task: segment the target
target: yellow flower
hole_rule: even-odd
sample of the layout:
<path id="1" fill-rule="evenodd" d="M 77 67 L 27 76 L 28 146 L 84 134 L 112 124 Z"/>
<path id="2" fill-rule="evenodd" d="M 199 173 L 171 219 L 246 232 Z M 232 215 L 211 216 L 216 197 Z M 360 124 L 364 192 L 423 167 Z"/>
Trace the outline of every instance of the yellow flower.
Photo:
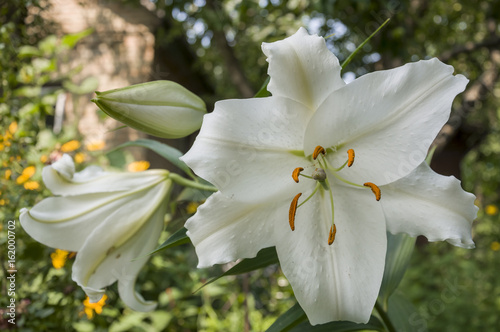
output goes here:
<path id="1" fill-rule="evenodd" d="M 86 160 L 86 156 L 85 153 L 80 152 L 76 154 L 74 158 L 75 162 L 79 164 L 84 162 Z"/>
<path id="2" fill-rule="evenodd" d="M 80 142 L 76 140 L 72 140 L 62 145 L 60 150 L 65 153 L 71 152 L 79 148 L 81 144 L 80 143 Z"/>
<path id="3" fill-rule="evenodd" d="M 136 161 L 129 164 L 127 168 L 129 172 L 138 172 L 146 170 L 150 167 L 150 163 L 147 161 L 141 160 L 143 161 Z"/>
<path id="4" fill-rule="evenodd" d="M 91 142 L 86 144 L 86 149 L 89 151 L 95 151 L 102 150 L 105 146 L 105 141 L 101 140 L 99 141 Z"/>
<path id="5" fill-rule="evenodd" d="M 0 143 L 0 151 L 3 151 L 4 149 L 4 144 Z"/>
<path id="6" fill-rule="evenodd" d="M 46 163 L 48 159 L 47 155 L 42 155 L 40 158 L 40 162 L 45 164 Z"/>
<path id="7" fill-rule="evenodd" d="M 69 252 L 64 250 L 58 249 L 56 249 L 55 252 L 51 253 L 50 257 L 51 257 L 53 267 L 57 269 L 63 268 L 65 264 L 69 254 Z"/>
<path id="8" fill-rule="evenodd" d="M 497 206 L 492 204 L 488 205 L 487 205 L 485 209 L 486 214 L 492 216 L 497 214 L 499 210 Z"/>
<path id="9" fill-rule="evenodd" d="M 2 206 L 6 205 L 6 200 L 4 199 L 0 199 L 0 206 Z"/>
<path id="10" fill-rule="evenodd" d="M 36 171 L 36 170 L 35 166 L 30 166 L 26 168 L 25 168 L 20 176 L 16 179 L 16 183 L 18 184 L 22 184 L 29 180 L 30 177 L 33 176 Z"/>
<path id="11" fill-rule="evenodd" d="M 491 249 L 491 250 L 495 251 L 499 251 L 500 249 L 500 242 L 496 241 L 492 242 L 490 247 Z"/>
<path id="12" fill-rule="evenodd" d="M 22 174 L 23 176 L 27 176 L 29 178 L 35 174 L 36 170 L 35 166 L 28 166 L 30 167 L 26 167 L 23 171 Z"/>
<path id="13" fill-rule="evenodd" d="M 36 181 L 29 181 L 25 183 L 24 184 L 24 188 L 27 190 L 35 190 L 39 188 L 40 186 L 38 182 Z"/>
<path id="14" fill-rule="evenodd" d="M 17 131 L 18 127 L 17 121 L 16 123 L 15 121 L 13 122 L 9 125 L 9 131 L 12 135 Z"/>
<path id="15" fill-rule="evenodd" d="M 191 202 L 187 205 L 186 210 L 186 212 L 189 214 L 194 214 L 196 212 L 199 205 L 199 203 L 195 202 Z"/>
<path id="16" fill-rule="evenodd" d="M 84 310 L 85 314 L 86 314 L 88 319 L 92 319 L 94 315 L 94 310 L 96 314 L 101 314 L 102 312 L 102 308 L 105 304 L 107 297 L 104 293 L 103 297 L 97 302 L 95 303 L 90 303 L 89 297 L 86 298 L 83 303 L 85 307 Z"/>
<path id="17" fill-rule="evenodd" d="M 12 174 L 12 171 L 9 169 L 8 168 L 5 172 L 4 177 L 6 180 L 9 180 Z"/>

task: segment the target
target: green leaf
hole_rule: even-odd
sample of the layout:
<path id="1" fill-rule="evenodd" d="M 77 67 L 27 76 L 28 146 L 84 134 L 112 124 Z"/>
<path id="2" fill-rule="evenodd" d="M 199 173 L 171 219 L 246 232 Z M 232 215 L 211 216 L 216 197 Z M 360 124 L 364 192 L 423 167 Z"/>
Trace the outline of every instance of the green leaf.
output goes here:
<path id="1" fill-rule="evenodd" d="M 422 316 L 418 313 L 416 309 L 410 301 L 406 299 L 403 295 L 396 291 L 394 294 L 390 296 L 388 303 L 389 311 L 388 309 L 388 314 L 391 320 L 397 331 L 414 332 L 422 330 L 422 323 L 426 325 L 425 321 Z"/>
<path id="2" fill-rule="evenodd" d="M 63 87 L 67 90 L 72 93 L 81 95 L 90 93 L 94 91 L 98 86 L 98 79 L 94 77 L 88 77 L 80 84 L 75 84 L 68 80 L 63 82 Z"/>
<path id="3" fill-rule="evenodd" d="M 217 279 L 223 276 L 232 275 L 236 275 L 245 273 L 253 271 L 274 264 L 279 263 L 277 253 L 275 247 L 268 247 L 270 248 L 265 248 L 259 251 L 256 257 L 252 258 L 248 258 L 243 260 L 237 264 L 220 276 Z"/>
<path id="4" fill-rule="evenodd" d="M 65 35 L 61 40 L 61 44 L 71 49 L 75 46 L 77 42 L 81 40 L 83 38 L 93 33 L 94 29 L 93 28 L 89 28 L 80 32 L 72 34 Z"/>
<path id="5" fill-rule="evenodd" d="M 267 97 L 271 95 L 271 94 L 267 89 L 268 83 L 269 85 L 270 77 L 267 77 L 267 78 L 264 83 L 261 87 L 259 91 L 256 93 L 254 97 L 257 98 Z"/>
<path id="6" fill-rule="evenodd" d="M 318 325 L 313 326 L 308 322 L 303 323 L 288 331 L 291 332 L 337 332 L 360 331 L 385 331 L 383 326 L 377 318 L 371 315 L 369 322 L 365 324 L 360 324 L 352 322 L 346 321 L 337 321 L 324 324 Z"/>
<path id="7" fill-rule="evenodd" d="M 365 40 L 357 47 L 341 65 L 341 68 L 344 69 L 349 63 L 359 50 L 374 36 L 389 22 L 390 18 L 387 19 L 387 20 L 382 23 L 376 31 L 375 31 Z"/>
<path id="8" fill-rule="evenodd" d="M 288 311 L 281 315 L 265 332 L 281 332 L 288 331 L 292 328 L 308 319 L 307 318 L 305 313 L 298 303 L 297 303 L 288 310 Z"/>
<path id="9" fill-rule="evenodd" d="M 391 294 L 395 291 L 402 279 L 405 273 L 412 255 L 416 239 L 406 234 L 400 234 L 394 235 L 387 232 L 387 249 L 384 274 L 380 291 L 379 296 L 383 304 L 384 308 L 387 308 L 387 302 Z"/>
<path id="10" fill-rule="evenodd" d="M 41 56 L 42 54 L 38 48 L 32 46 L 24 45 L 25 46 L 21 46 L 18 51 L 18 56 L 21 57 L 22 57 Z"/>
<path id="11" fill-rule="evenodd" d="M 287 331 L 294 332 L 310 332 L 308 331 L 317 332 L 342 332 L 366 330 L 384 331 L 383 325 L 381 323 L 375 316 L 371 316 L 369 322 L 365 324 L 359 324 L 347 321 L 337 321 L 319 325 L 312 326 L 307 320 L 307 317 L 305 313 L 298 303 L 291 308 L 277 319 L 265 332 L 283 332 Z"/>
<path id="12" fill-rule="evenodd" d="M 186 235 L 187 229 L 183 227 L 173 234 L 163 243 L 156 249 L 152 252 L 149 254 L 153 254 L 166 249 L 181 245 L 187 243 L 191 242 L 190 241 L 189 237 Z"/>
<path id="13" fill-rule="evenodd" d="M 138 146 L 147 148 L 155 152 L 170 162 L 190 176 L 194 176 L 188 166 L 178 158 L 184 154 L 178 150 L 165 144 L 153 140 L 147 139 L 139 139 L 139 140 L 123 143 L 125 144 L 120 145 L 111 151 L 130 146 Z"/>
<path id="14" fill-rule="evenodd" d="M 256 257 L 252 258 L 248 258 L 243 260 L 224 273 L 216 277 L 214 277 L 198 288 L 195 292 L 204 287 L 225 276 L 232 275 L 237 275 L 250 272 L 274 264 L 279 263 L 277 253 L 275 247 L 269 247 L 263 249 L 259 251 Z"/>

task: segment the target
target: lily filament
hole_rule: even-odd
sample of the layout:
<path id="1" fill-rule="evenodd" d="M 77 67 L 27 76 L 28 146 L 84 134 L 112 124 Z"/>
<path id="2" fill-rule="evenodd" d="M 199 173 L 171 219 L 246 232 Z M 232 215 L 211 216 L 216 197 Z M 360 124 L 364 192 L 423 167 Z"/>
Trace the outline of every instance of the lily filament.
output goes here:
<path id="1" fill-rule="evenodd" d="M 332 221 L 328 237 L 328 243 L 330 246 L 334 242 L 337 230 L 334 220 L 334 206 L 332 188 L 329 182 L 326 170 L 330 171 L 333 176 L 343 182 L 356 187 L 363 188 L 370 188 L 378 202 L 381 198 L 381 190 L 377 185 L 371 182 L 367 182 L 362 185 L 354 183 L 343 178 L 336 173 L 341 170 L 346 166 L 349 167 L 353 166 L 355 157 L 355 153 L 352 148 L 347 151 L 348 157 L 346 162 L 338 168 L 332 167 L 326 158 L 326 150 L 321 146 L 317 146 L 314 150 L 312 157 L 313 160 L 317 160 L 314 166 L 320 166 L 315 168 L 311 175 L 302 174 L 305 168 L 301 167 L 295 168 L 292 173 L 292 179 L 297 183 L 299 183 L 299 176 L 311 179 L 317 182 L 316 186 L 312 193 L 302 202 L 299 205 L 298 201 L 302 194 L 302 193 L 297 194 L 293 199 L 290 205 L 289 212 L 289 222 L 291 230 L 295 231 L 295 220 L 297 209 L 315 195 L 319 187 L 322 187 L 324 190 L 329 192 L 332 216 L 331 219 Z"/>

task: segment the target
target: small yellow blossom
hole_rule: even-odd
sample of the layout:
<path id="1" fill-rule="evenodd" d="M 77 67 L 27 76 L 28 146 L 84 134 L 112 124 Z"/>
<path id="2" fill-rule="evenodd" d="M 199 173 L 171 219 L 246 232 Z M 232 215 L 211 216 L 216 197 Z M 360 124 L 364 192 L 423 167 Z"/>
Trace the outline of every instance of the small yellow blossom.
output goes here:
<path id="1" fill-rule="evenodd" d="M 16 179 L 16 183 L 18 184 L 22 184 L 26 182 L 26 180 L 27 182 L 29 178 L 26 176 L 20 175 L 22 176 L 20 176 Z"/>
<path id="2" fill-rule="evenodd" d="M 12 171 L 9 169 L 7 169 L 4 174 L 4 178 L 7 180 L 9 180 L 12 174 Z"/>
<path id="3" fill-rule="evenodd" d="M 129 164 L 127 168 L 129 172 L 138 172 L 146 170 L 150 167 L 150 163 L 147 161 L 142 160 L 140 161 L 136 161 Z"/>
<path id="4" fill-rule="evenodd" d="M 84 162 L 86 159 L 86 154 L 81 152 L 75 154 L 74 161 L 79 164 Z"/>
<path id="5" fill-rule="evenodd" d="M 30 166 L 25 168 L 20 176 L 16 179 L 16 183 L 18 184 L 22 184 L 26 182 L 33 176 L 36 171 L 36 169 L 34 166 Z"/>
<path id="6" fill-rule="evenodd" d="M 491 246 L 491 250 L 495 251 L 499 251 L 500 249 L 500 242 L 496 241 L 494 241 L 493 243 L 492 241 L 490 248 Z"/>
<path id="7" fill-rule="evenodd" d="M 88 296 L 84 301 L 83 303 L 85 307 L 84 310 L 85 314 L 86 314 L 88 319 L 92 319 L 94 315 L 94 310 L 96 314 L 101 314 L 102 312 L 102 308 L 105 304 L 107 297 L 104 293 L 103 297 L 97 302 L 95 303 L 90 303 Z"/>
<path id="8" fill-rule="evenodd" d="M 4 144 L 0 143 L 0 151 L 3 151 L 5 147 Z"/>
<path id="9" fill-rule="evenodd" d="M 35 174 L 36 170 L 35 166 L 29 166 L 25 168 L 22 173 L 23 176 L 27 176 L 29 178 Z"/>
<path id="10" fill-rule="evenodd" d="M 13 122 L 9 125 L 9 131 L 12 135 L 17 131 L 18 127 L 17 121 L 16 123 L 15 121 Z"/>
<path id="11" fill-rule="evenodd" d="M 21 161 L 22 157 L 21 159 L 21 156 L 17 155 L 16 158 L 17 161 Z"/>
<path id="12" fill-rule="evenodd" d="M 485 209 L 486 214 L 492 216 L 497 214 L 499 210 L 497 206 L 492 204 L 488 205 L 487 205 Z"/>
<path id="13" fill-rule="evenodd" d="M 199 203 L 195 202 L 191 202 L 187 205 L 186 210 L 186 212 L 189 214 L 194 214 L 196 212 L 199 205 Z"/>
<path id="14" fill-rule="evenodd" d="M 40 186 L 38 182 L 36 181 L 29 181 L 25 183 L 24 184 L 24 188 L 27 190 L 35 190 L 39 188 Z"/>
<path id="15" fill-rule="evenodd" d="M 105 146 L 105 141 L 101 140 L 99 141 L 91 142 L 86 144 L 86 149 L 89 151 L 95 151 L 102 150 Z"/>
<path id="16" fill-rule="evenodd" d="M 0 206 L 3 206 L 7 204 L 5 203 L 7 203 L 5 199 L 0 199 Z"/>
<path id="17" fill-rule="evenodd" d="M 57 269 L 63 268 L 65 264 L 69 254 L 69 252 L 64 250 L 58 249 L 56 249 L 50 256 L 51 258 L 53 267 Z"/>
<path id="18" fill-rule="evenodd" d="M 47 162 L 48 158 L 48 156 L 46 155 L 42 155 L 40 158 L 40 162 L 45 164 Z"/>
<path id="19" fill-rule="evenodd" d="M 71 152 L 74 151 L 80 147 L 80 142 L 76 140 L 72 140 L 62 145 L 60 150 L 65 153 Z"/>

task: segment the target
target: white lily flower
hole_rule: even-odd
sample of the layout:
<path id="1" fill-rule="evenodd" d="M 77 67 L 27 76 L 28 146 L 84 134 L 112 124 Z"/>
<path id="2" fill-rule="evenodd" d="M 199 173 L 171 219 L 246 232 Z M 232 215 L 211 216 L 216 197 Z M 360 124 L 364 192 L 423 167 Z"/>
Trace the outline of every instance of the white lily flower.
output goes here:
<path id="1" fill-rule="evenodd" d="M 69 155 L 64 155 L 61 159 L 50 166 L 45 167 L 42 174 L 45 185 L 57 196 L 46 198 L 29 210 L 23 209 L 20 216 L 20 222 L 25 231 L 36 240 L 51 247 L 78 252 L 73 267 L 72 278 L 82 287 L 92 302 L 98 302 L 105 292 L 104 288 L 117 281 L 120 297 L 132 310 L 143 311 L 154 310 L 156 302 L 145 301 L 134 289 L 136 277 L 147 260 L 145 256 L 155 248 L 163 227 L 166 204 L 165 200 L 170 191 L 171 185 L 167 170 L 151 170 L 134 173 L 105 172 L 97 166 L 91 166 L 76 174 L 73 161 Z"/>
<path id="2" fill-rule="evenodd" d="M 368 322 L 382 281 L 386 251 L 386 230 L 394 233 L 405 232 L 413 236 L 423 234 L 431 241 L 445 240 L 457 246 L 470 248 L 474 246 L 471 236 L 471 224 L 477 213 L 473 195 L 463 191 L 458 180 L 436 174 L 424 162 L 430 144 L 449 117 L 452 102 L 456 95 L 464 90 L 468 80 L 461 75 L 453 76 L 453 68 L 434 59 L 408 64 L 395 69 L 367 74 L 347 85 L 341 78 L 339 61 L 327 48 L 323 38 L 309 35 L 302 29 L 285 40 L 263 45 L 263 51 L 268 56 L 270 80 L 268 88 L 273 97 L 254 99 L 221 101 L 216 104 L 214 112 L 205 116 L 201 130 L 192 148 L 182 159 L 199 175 L 216 186 L 220 190 L 210 197 L 186 223 L 188 234 L 196 248 L 200 268 L 256 256 L 263 247 L 276 246 L 282 270 L 291 283 L 296 297 L 313 325 L 336 320 Z"/>

